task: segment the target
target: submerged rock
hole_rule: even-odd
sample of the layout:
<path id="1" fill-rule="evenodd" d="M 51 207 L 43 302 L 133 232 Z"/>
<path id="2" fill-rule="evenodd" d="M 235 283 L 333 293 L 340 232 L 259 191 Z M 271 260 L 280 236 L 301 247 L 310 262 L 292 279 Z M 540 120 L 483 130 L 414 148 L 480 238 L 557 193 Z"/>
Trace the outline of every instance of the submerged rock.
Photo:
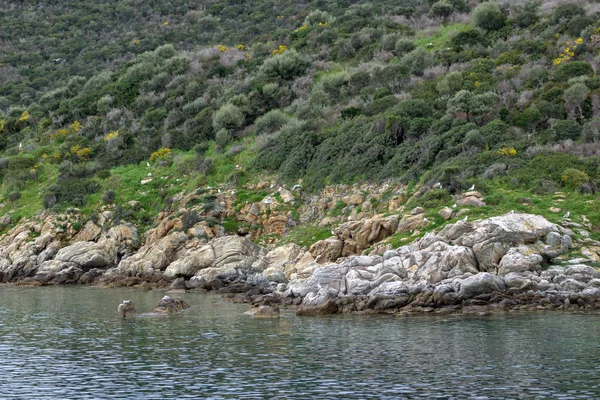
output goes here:
<path id="1" fill-rule="evenodd" d="M 167 314 L 179 312 L 189 307 L 189 305 L 181 299 L 175 299 L 168 296 L 164 296 L 159 302 L 155 309 L 154 308 L 153 313 L 162 314 Z"/>
<path id="2" fill-rule="evenodd" d="M 118 307 L 117 311 L 119 318 L 124 319 L 129 319 L 134 318 L 138 315 L 137 314 L 136 310 L 133 304 L 130 300 L 124 300 Z"/>
<path id="3" fill-rule="evenodd" d="M 280 311 L 278 307 L 267 306 L 263 305 L 258 307 L 253 308 L 245 312 L 245 314 L 250 315 L 256 318 L 280 318 Z"/>

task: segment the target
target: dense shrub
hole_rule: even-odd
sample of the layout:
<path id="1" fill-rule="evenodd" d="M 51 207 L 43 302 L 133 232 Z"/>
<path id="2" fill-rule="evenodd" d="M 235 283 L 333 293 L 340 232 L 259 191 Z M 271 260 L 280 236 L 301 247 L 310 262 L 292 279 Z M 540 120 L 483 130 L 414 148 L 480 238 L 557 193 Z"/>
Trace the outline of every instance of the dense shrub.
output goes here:
<path id="1" fill-rule="evenodd" d="M 555 123 L 550 130 L 554 141 L 561 141 L 570 139 L 571 140 L 575 140 L 579 139 L 582 133 L 582 128 L 577 122 L 569 120 L 560 120 Z"/>
<path id="2" fill-rule="evenodd" d="M 581 61 L 572 61 L 562 64 L 560 64 L 553 74 L 553 80 L 560 82 L 565 82 L 572 78 L 580 76 L 588 75 L 590 76 L 594 74 L 594 71 L 592 67 L 589 63 Z"/>
<path id="3" fill-rule="evenodd" d="M 495 31 L 504 27 L 506 20 L 506 16 L 497 3 L 493 2 L 484 2 L 475 8 L 472 14 L 472 21 L 475 26 L 488 31 Z"/>

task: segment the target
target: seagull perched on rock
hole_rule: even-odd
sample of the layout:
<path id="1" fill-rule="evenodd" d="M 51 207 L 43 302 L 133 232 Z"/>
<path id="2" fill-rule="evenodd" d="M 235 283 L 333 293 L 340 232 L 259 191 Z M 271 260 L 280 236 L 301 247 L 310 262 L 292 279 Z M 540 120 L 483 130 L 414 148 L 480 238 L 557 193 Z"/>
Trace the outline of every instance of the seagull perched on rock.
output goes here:
<path id="1" fill-rule="evenodd" d="M 472 191 L 475 189 L 475 185 L 474 184 L 467 190 Z"/>
<path id="2" fill-rule="evenodd" d="M 457 206 L 456 202 L 455 204 L 452 205 L 452 208 L 456 208 Z"/>
<path id="3" fill-rule="evenodd" d="M 468 218 L 468 216 L 466 216 L 460 221 L 465 222 L 467 222 Z"/>
<path id="4" fill-rule="evenodd" d="M 569 211 L 562 217 L 565 218 L 569 218 L 570 214 L 570 211 Z"/>
<path id="5" fill-rule="evenodd" d="M 439 182 L 438 182 L 434 184 L 433 187 L 434 188 L 440 188 L 440 189 L 442 188 L 442 184 Z"/>
<path id="6" fill-rule="evenodd" d="M 151 166 L 149 162 L 146 162 L 148 168 L 149 167 Z"/>
<path id="7" fill-rule="evenodd" d="M 152 175 L 150 172 L 146 175 L 149 177 L 153 176 Z"/>
<path id="8" fill-rule="evenodd" d="M 513 214 L 516 212 L 513 210 L 511 210 L 509 214 Z"/>

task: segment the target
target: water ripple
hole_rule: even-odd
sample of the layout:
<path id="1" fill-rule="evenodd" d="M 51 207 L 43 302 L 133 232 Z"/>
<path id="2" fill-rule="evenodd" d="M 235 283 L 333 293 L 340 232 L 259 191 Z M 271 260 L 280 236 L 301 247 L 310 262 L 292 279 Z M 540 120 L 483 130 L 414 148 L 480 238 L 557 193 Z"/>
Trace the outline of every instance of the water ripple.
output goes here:
<path id="1" fill-rule="evenodd" d="M 506 399 L 523 398 L 600 399 L 600 366 L 597 362 L 600 351 L 600 315 L 593 314 L 539 313 L 474 318 L 462 316 L 399 318 L 384 316 L 337 316 L 322 318 L 300 318 L 285 311 L 280 320 L 253 319 L 242 314 L 248 306 L 230 304 L 213 295 L 185 294 L 185 299 L 192 307 L 181 314 L 167 317 L 143 315 L 133 321 L 118 321 L 115 309 L 123 299 L 131 299 L 140 311 L 151 310 L 164 293 L 157 291 L 107 290 L 77 287 L 20 288 L 0 287 L 0 398 L 36 398 L 121 399 L 125 398 L 290 399 L 316 398 L 325 399 Z"/>

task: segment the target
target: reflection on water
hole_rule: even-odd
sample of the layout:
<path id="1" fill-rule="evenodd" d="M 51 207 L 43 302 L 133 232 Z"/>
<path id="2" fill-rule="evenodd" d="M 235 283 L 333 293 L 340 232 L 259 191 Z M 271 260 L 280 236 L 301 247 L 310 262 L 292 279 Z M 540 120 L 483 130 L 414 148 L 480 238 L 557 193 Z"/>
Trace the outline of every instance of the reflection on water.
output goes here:
<path id="1" fill-rule="evenodd" d="M 3 286 L 0 291 L 0 398 L 236 398 L 317 398 L 321 399 L 386 398 L 493 399 L 516 398 L 600 398 L 600 314 L 538 313 L 487 317 L 431 316 L 400 318 L 385 316 L 336 316 L 324 318 L 300 318 L 285 310 L 279 320 L 253 319 L 242 314 L 248 307 L 225 302 L 215 295 L 199 294 L 181 295 L 192 307 L 178 315 L 162 317 L 143 315 L 132 321 L 119 321 L 116 315 L 116 307 L 123 299 L 132 299 L 139 312 L 150 311 L 165 293 L 82 287 L 15 288 Z"/>

